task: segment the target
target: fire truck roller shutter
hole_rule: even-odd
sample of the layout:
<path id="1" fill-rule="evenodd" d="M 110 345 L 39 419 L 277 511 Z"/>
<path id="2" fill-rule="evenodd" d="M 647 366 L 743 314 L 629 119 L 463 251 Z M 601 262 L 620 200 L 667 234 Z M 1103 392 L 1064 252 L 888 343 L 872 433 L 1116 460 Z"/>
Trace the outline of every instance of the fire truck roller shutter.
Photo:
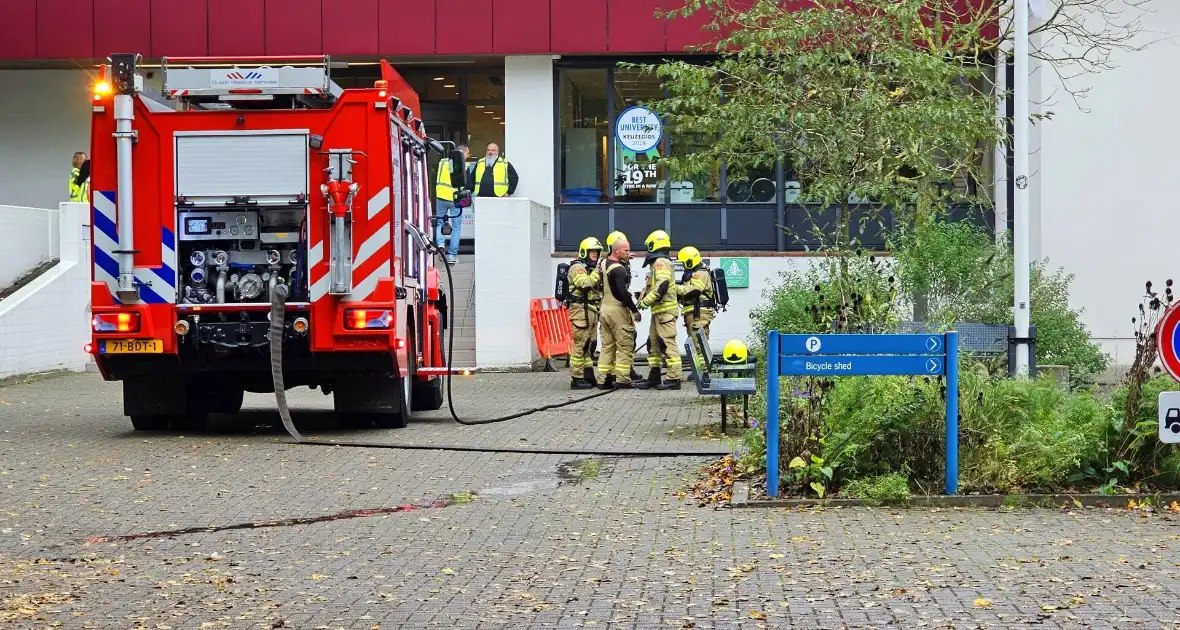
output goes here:
<path id="1" fill-rule="evenodd" d="M 199 199 L 200 204 L 222 204 L 236 196 L 248 196 L 259 204 L 286 203 L 308 193 L 309 169 L 308 130 L 252 130 L 251 131 L 175 132 L 176 195 Z"/>

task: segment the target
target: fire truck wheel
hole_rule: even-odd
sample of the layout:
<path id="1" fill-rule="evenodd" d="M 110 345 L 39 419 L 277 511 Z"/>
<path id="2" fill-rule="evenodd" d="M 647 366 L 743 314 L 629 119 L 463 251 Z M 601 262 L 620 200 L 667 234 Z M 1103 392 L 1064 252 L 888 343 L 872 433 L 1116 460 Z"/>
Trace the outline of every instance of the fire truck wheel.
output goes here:
<path id="1" fill-rule="evenodd" d="M 147 415 L 137 415 L 130 418 L 134 430 L 139 431 L 160 431 L 168 429 L 169 425 L 169 419 L 167 416 Z"/>
<path id="2" fill-rule="evenodd" d="M 350 413 L 346 414 L 338 414 L 338 424 L 341 428 L 352 429 L 363 429 L 370 428 L 374 421 L 374 414 L 358 413 Z"/>
<path id="3" fill-rule="evenodd" d="M 398 429 L 407 427 L 410 419 L 410 405 L 408 399 L 411 394 L 408 378 L 396 378 L 398 394 L 398 409 L 396 413 L 391 413 L 387 412 L 376 415 L 375 422 L 378 428 L 387 429 Z"/>
<path id="4" fill-rule="evenodd" d="M 237 387 L 229 387 L 215 390 L 209 394 L 207 401 L 208 410 L 210 413 L 229 414 L 236 414 L 240 411 L 244 401 L 244 390 Z"/>
<path id="5" fill-rule="evenodd" d="M 335 380 L 333 391 L 335 411 L 339 422 L 343 426 L 367 427 L 374 423 L 380 428 L 404 428 L 408 420 L 407 404 L 403 390 L 403 380 L 387 374 L 349 374 Z"/>
<path id="6" fill-rule="evenodd" d="M 177 416 L 171 418 L 171 426 L 173 430 L 184 431 L 204 431 L 208 423 L 208 416 L 200 412 L 192 412 Z"/>
<path id="7" fill-rule="evenodd" d="M 412 399 L 412 411 L 431 411 L 440 409 L 444 403 L 443 377 L 437 377 L 428 381 L 418 381 L 414 383 Z"/>

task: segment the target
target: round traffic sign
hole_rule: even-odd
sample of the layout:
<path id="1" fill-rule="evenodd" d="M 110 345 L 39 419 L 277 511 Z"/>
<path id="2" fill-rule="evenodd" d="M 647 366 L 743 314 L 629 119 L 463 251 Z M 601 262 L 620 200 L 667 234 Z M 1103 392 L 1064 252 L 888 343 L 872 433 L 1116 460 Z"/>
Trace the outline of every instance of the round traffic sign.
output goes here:
<path id="1" fill-rule="evenodd" d="M 1163 367 L 1175 380 L 1180 381 L 1180 302 L 1176 302 L 1167 308 L 1159 320 L 1156 331 L 1156 339 L 1158 354 Z"/>

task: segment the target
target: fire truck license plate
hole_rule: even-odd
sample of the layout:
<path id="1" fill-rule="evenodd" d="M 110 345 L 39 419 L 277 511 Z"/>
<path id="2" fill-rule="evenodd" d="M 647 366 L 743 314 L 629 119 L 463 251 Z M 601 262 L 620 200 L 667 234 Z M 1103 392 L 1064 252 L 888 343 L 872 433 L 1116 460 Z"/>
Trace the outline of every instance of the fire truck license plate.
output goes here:
<path id="1" fill-rule="evenodd" d="M 130 339 L 126 340 L 104 340 L 100 341 L 100 353 L 105 354 L 159 353 L 163 353 L 163 344 L 162 340 L 156 339 Z"/>

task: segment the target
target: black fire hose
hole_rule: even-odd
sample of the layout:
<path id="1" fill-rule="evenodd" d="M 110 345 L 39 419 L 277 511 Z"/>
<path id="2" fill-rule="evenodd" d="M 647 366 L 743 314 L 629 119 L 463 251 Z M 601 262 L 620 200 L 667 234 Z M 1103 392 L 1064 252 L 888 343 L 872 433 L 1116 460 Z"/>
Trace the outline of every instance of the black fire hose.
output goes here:
<path id="1" fill-rule="evenodd" d="M 295 427 L 288 408 L 282 370 L 282 351 L 285 339 L 285 303 L 288 293 L 287 286 L 278 283 L 271 294 L 270 341 L 271 370 L 277 404 L 284 428 L 297 445 L 311 445 L 406 450 L 427 450 L 465 452 L 637 457 L 723 456 L 729 454 L 729 450 L 697 451 L 648 451 L 593 449 L 566 449 L 535 447 L 478 447 L 467 445 L 436 445 L 341 441 L 325 442 L 305 439 Z M 453 355 L 454 311 L 453 305 L 450 311 L 451 328 L 447 359 L 447 390 L 448 404 L 452 418 L 460 424 L 471 425 L 487 424 L 506 421 L 546 410 L 567 406 L 611 393 L 615 390 L 607 390 L 583 397 L 527 410 L 499 418 L 462 421 L 456 414 L 453 403 L 450 367 Z M 444 259 L 448 279 L 450 302 L 454 305 L 454 289 L 449 262 Z"/>

